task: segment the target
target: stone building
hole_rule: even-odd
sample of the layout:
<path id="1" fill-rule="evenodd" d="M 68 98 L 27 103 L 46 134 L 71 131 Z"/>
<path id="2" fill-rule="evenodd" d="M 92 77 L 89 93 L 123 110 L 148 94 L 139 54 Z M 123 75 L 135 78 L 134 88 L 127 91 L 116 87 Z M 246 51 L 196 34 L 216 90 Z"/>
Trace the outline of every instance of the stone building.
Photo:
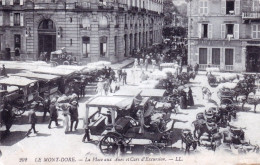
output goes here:
<path id="1" fill-rule="evenodd" d="M 162 40 L 162 22 L 163 0 L 32 0 L 0 0 L 0 49 L 3 53 L 6 48 L 10 48 L 13 55 L 15 48 L 19 48 L 22 56 L 29 59 L 38 59 L 41 52 L 47 52 L 48 54 L 52 51 L 65 47 L 67 51 L 72 53 L 81 62 L 86 63 L 101 60 L 108 60 L 113 62 L 121 60 L 132 54 L 134 49 L 138 50 L 144 47 L 148 47 L 155 43 L 160 43 Z"/>
<path id="2" fill-rule="evenodd" d="M 204 70 L 209 65 L 219 68 L 224 71 L 237 71 L 260 72 L 260 9 L 259 0 L 201 0 L 197 1 L 193 0 L 189 0 L 188 6 L 189 28 L 188 34 L 189 42 L 188 47 L 189 51 L 188 58 L 188 62 L 193 65 L 199 63 L 200 69 Z"/>

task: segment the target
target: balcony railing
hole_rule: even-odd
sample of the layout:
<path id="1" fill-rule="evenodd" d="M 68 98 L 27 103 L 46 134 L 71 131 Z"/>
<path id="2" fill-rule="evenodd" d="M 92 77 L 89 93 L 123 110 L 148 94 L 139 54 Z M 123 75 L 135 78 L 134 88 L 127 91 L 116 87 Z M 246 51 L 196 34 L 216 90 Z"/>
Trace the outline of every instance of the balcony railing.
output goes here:
<path id="1" fill-rule="evenodd" d="M 211 64 L 211 67 L 214 68 L 220 68 L 220 65 L 218 64 Z"/>
<path id="2" fill-rule="evenodd" d="M 202 70 L 206 70 L 206 69 L 208 65 L 206 64 L 199 64 L 199 69 Z"/>
<path id="3" fill-rule="evenodd" d="M 225 71 L 233 71 L 233 65 L 225 65 Z"/>
<path id="4" fill-rule="evenodd" d="M 105 2 L 107 3 L 104 2 L 102 3 L 98 3 L 98 9 L 104 9 L 102 10 L 106 9 L 104 10 L 111 10 L 109 9 L 113 10 L 114 9 L 114 5 L 116 5 L 112 2 Z"/>
<path id="5" fill-rule="evenodd" d="M 118 9 L 124 11 L 127 6 L 128 5 L 124 4 L 118 3 Z"/>
<path id="6" fill-rule="evenodd" d="M 242 15 L 242 19 L 260 19 L 260 12 L 243 12 Z"/>

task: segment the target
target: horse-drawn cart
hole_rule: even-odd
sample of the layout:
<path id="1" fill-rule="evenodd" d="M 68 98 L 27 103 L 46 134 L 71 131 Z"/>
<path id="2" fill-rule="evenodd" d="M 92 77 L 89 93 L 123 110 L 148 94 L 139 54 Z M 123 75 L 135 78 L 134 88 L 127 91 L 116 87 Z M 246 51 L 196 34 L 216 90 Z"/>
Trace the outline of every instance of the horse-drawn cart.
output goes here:
<path id="1" fill-rule="evenodd" d="M 220 104 L 226 104 L 231 105 L 235 104 L 235 99 L 236 93 L 235 89 L 236 87 L 236 83 L 224 83 L 220 85 L 219 86 L 219 90 L 217 94 L 220 100 Z"/>
<path id="2" fill-rule="evenodd" d="M 60 76 L 61 77 L 58 82 L 58 89 L 62 94 L 66 94 L 70 92 L 71 88 L 71 84 L 73 84 L 74 80 L 74 76 L 76 72 L 75 70 L 69 70 L 51 67 L 47 68 L 48 67 L 44 68 L 39 68 L 31 71 L 35 73 L 36 73 L 52 75 Z"/>
<path id="3" fill-rule="evenodd" d="M 39 95 L 44 98 L 46 98 L 46 97 L 51 99 L 56 96 L 61 94 L 60 93 L 58 90 L 58 85 L 59 79 L 62 77 L 55 75 L 51 75 L 43 74 L 28 72 L 21 72 L 23 73 L 19 73 L 12 75 L 15 76 L 16 76 L 28 78 L 33 80 L 37 80 L 39 83 Z"/>
<path id="4" fill-rule="evenodd" d="M 4 102 L 10 104 L 12 107 L 14 114 L 18 116 L 22 115 L 30 106 L 32 102 L 39 99 L 38 85 L 38 81 L 36 80 L 27 79 L 27 78 L 12 76 L 14 77 L 10 77 L 3 79 L 0 80 L 0 84 L 2 88 L 2 90 L 6 90 L 7 92 L 4 96 Z"/>
<path id="5" fill-rule="evenodd" d="M 173 124 L 174 124 L 173 119 L 165 122 L 160 118 L 155 115 L 149 104 L 149 98 L 145 97 L 140 100 L 134 97 L 122 97 L 114 96 L 112 97 L 98 97 L 94 98 L 86 103 L 86 118 L 88 121 L 92 121 L 93 116 L 99 116 L 100 119 L 96 120 L 94 124 L 88 123 L 91 130 L 98 130 L 96 129 L 100 124 L 104 123 L 103 120 L 107 120 L 104 132 L 99 134 L 103 136 L 102 137 L 99 143 L 99 147 L 101 152 L 106 155 L 114 155 L 118 153 L 124 154 L 131 151 L 131 146 L 135 145 L 132 139 L 145 139 L 150 141 L 150 143 L 144 144 L 144 154 L 160 154 L 163 147 L 170 146 Z M 105 115 L 92 115 L 95 114 L 102 114 L 103 108 L 107 111 Z M 148 121 L 152 120 L 153 123 Z M 95 113 L 91 112 L 95 110 Z"/>
<path id="6" fill-rule="evenodd" d="M 207 77 L 209 85 L 212 87 L 214 87 L 218 85 L 218 82 L 216 76 L 212 75 L 214 74 L 209 74 Z"/>

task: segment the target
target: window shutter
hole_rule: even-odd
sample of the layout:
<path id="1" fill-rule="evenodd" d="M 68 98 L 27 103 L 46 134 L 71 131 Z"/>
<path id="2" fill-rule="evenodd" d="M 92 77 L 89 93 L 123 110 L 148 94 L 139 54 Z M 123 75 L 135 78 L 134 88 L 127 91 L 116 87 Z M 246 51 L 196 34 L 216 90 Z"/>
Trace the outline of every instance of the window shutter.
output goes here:
<path id="1" fill-rule="evenodd" d="M 226 0 L 221 0 L 221 14 L 226 15 Z"/>
<path id="2" fill-rule="evenodd" d="M 235 39 L 239 39 L 239 24 L 235 24 L 234 27 L 234 37 Z"/>
<path id="3" fill-rule="evenodd" d="M 221 39 L 225 39 L 225 33 L 226 35 L 225 28 L 226 25 L 225 24 L 221 24 Z"/>
<path id="4" fill-rule="evenodd" d="M 2 5 L 5 5 L 6 3 L 6 1 L 4 0 L 2 0 Z"/>
<path id="5" fill-rule="evenodd" d="M 251 33 L 252 31 L 251 36 L 253 39 L 257 38 L 256 34 L 258 33 L 256 31 L 257 25 L 252 25 L 251 28 Z"/>
<path id="6" fill-rule="evenodd" d="M 207 16 L 208 12 L 208 1 L 204 1 L 204 14 L 206 14 Z"/>
<path id="7" fill-rule="evenodd" d="M 22 13 L 20 13 L 20 26 L 24 26 L 24 14 Z"/>
<path id="8" fill-rule="evenodd" d="M 20 0 L 20 5 L 23 5 L 24 0 Z"/>
<path id="9" fill-rule="evenodd" d="M 236 15 L 240 15 L 240 0 L 236 0 L 235 3 L 235 13 Z"/>
<path id="10" fill-rule="evenodd" d="M 107 46 L 106 48 L 107 44 L 105 43 L 103 43 L 103 52 L 106 53 L 107 49 L 106 51 Z"/>
<path id="11" fill-rule="evenodd" d="M 91 44 L 87 43 L 87 53 L 90 53 L 90 45 Z"/>
<path id="12" fill-rule="evenodd" d="M 13 0 L 10 0 L 10 5 L 13 5 Z"/>
<path id="13" fill-rule="evenodd" d="M 211 48 L 208 48 L 207 51 L 207 63 L 210 64 L 211 64 Z"/>
<path id="14" fill-rule="evenodd" d="M 4 14 L 0 13 L 0 26 L 3 26 L 3 15 Z"/>
<path id="15" fill-rule="evenodd" d="M 198 23 L 198 38 L 202 38 L 202 24 L 200 23 Z"/>
<path id="16" fill-rule="evenodd" d="M 10 26 L 14 26 L 14 17 L 13 13 L 10 13 Z"/>
<path id="17" fill-rule="evenodd" d="M 212 39 L 210 38 L 212 38 L 213 31 L 212 27 L 213 28 L 212 24 L 208 24 L 208 38 Z"/>

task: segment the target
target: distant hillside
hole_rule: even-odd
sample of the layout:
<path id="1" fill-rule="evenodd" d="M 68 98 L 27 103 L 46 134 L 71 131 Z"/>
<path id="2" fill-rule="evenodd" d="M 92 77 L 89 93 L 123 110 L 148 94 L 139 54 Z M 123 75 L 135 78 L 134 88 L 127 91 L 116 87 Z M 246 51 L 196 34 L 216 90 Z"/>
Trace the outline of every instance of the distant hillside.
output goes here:
<path id="1" fill-rule="evenodd" d="M 173 0 L 173 4 L 174 4 L 181 15 L 186 16 L 187 14 L 187 2 L 186 4 L 185 0 Z"/>

